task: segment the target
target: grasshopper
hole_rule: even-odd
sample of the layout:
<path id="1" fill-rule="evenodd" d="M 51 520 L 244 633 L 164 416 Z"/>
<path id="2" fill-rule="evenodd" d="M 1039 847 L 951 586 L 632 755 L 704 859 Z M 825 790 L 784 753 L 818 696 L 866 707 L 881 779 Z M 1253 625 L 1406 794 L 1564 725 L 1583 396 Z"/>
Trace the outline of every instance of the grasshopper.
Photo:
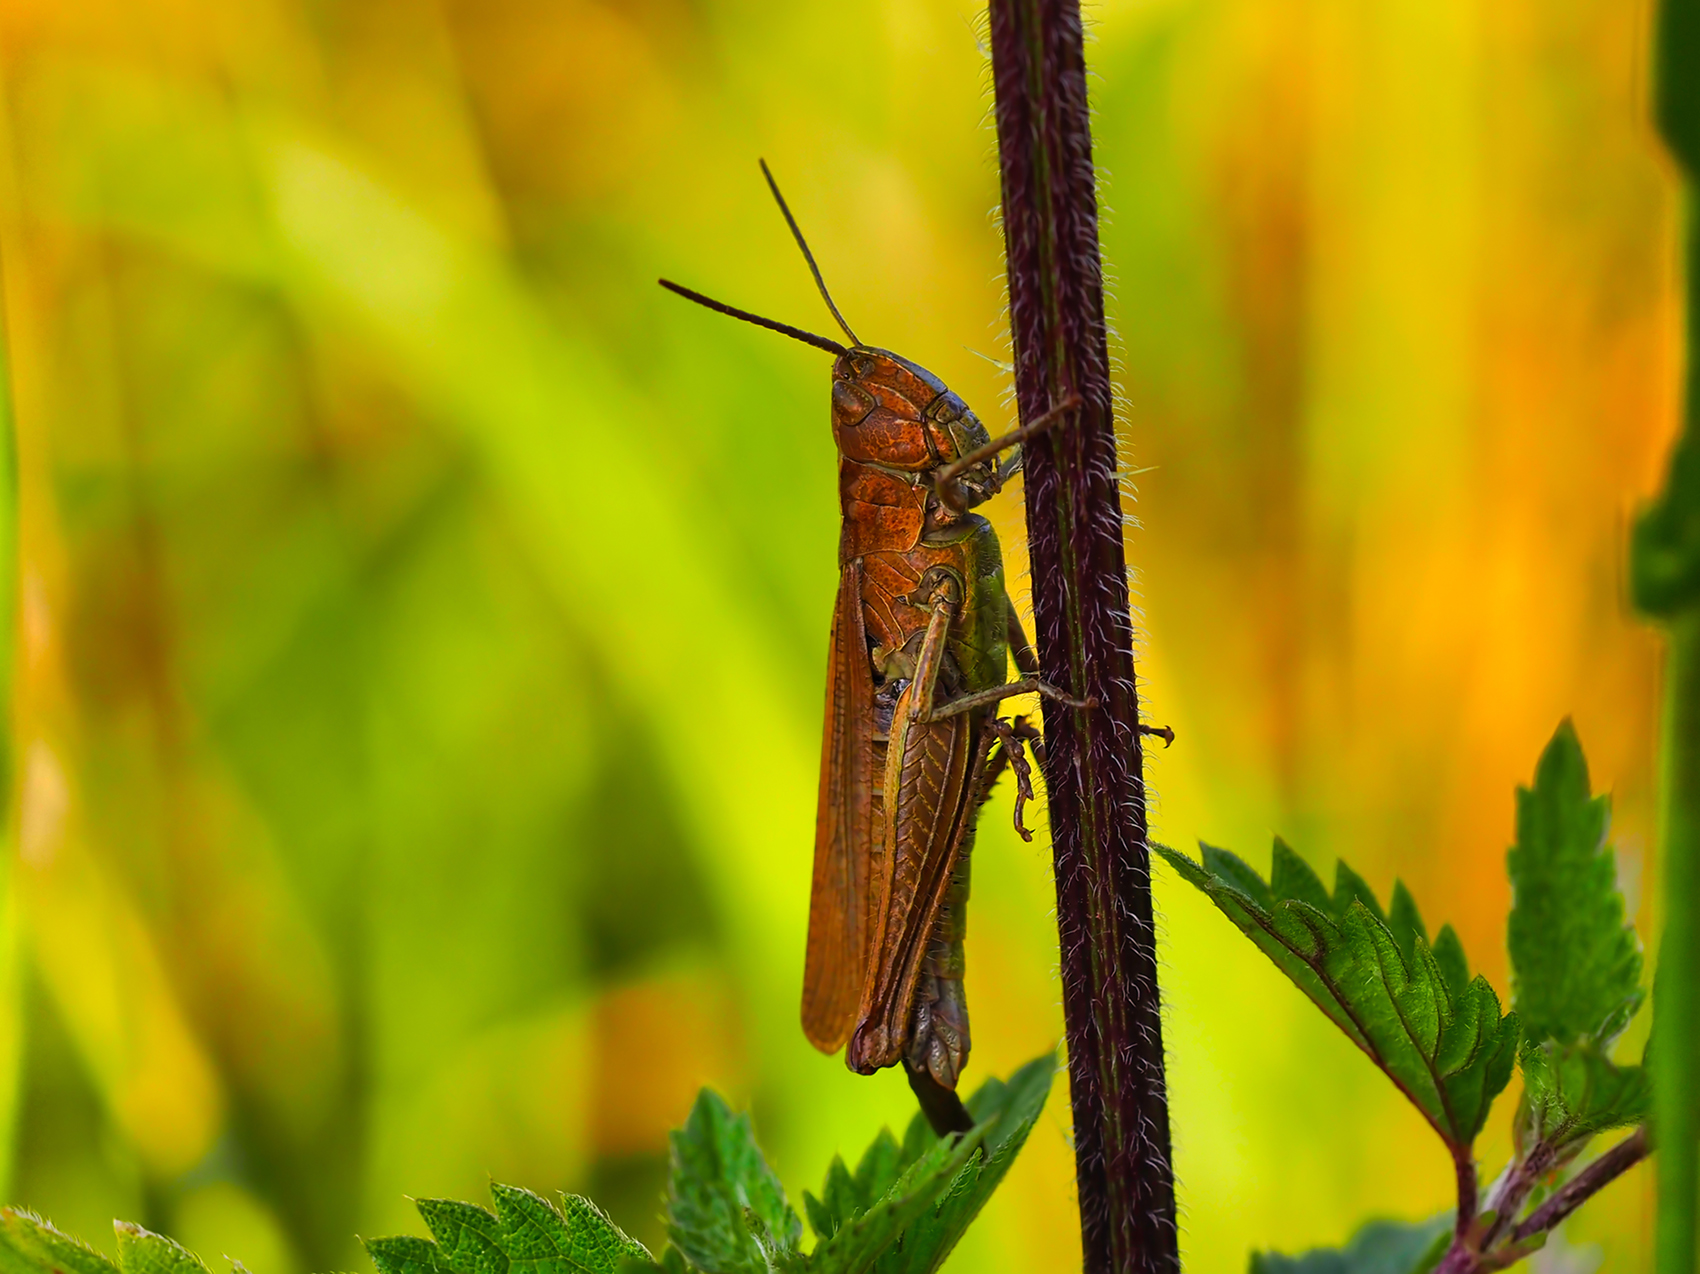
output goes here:
<path id="1" fill-rule="evenodd" d="M 829 1054 L 845 1047 L 847 1066 L 864 1075 L 901 1062 L 926 1115 L 941 1135 L 973 1126 L 954 1089 L 971 1050 L 963 956 L 970 855 L 979 807 L 1006 766 L 1017 779 L 1016 828 L 1028 840 L 1021 809 L 1033 792 L 1023 744 L 1042 757 L 1042 741 L 1024 718 L 1001 719 L 996 709 L 1004 698 L 1034 691 L 1080 708 L 1093 706 L 1039 680 L 1037 659 L 1006 591 L 1002 551 L 991 524 L 971 510 L 996 494 L 1019 468 L 1021 442 L 1065 420 L 1081 403 L 1072 395 L 1032 422 L 993 441 L 976 415 L 933 374 L 897 354 L 863 344 L 844 320 L 772 175 L 762 162 L 763 173 L 846 344 L 720 303 L 666 279 L 661 285 L 700 305 L 833 353 L 832 424 L 839 457 L 839 582 L 831 632 L 801 1025 L 812 1044 Z M 1012 656 L 1021 677 L 1006 681 Z"/>

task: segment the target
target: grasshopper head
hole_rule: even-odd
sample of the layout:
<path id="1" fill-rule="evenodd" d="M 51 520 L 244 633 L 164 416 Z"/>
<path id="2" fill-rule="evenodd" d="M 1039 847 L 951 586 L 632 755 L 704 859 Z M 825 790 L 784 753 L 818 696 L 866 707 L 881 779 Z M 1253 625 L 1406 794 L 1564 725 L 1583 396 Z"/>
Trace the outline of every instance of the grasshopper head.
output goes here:
<path id="1" fill-rule="evenodd" d="M 927 521 L 946 525 L 997 491 L 1001 482 L 994 459 L 960 467 L 955 462 L 989 443 L 988 433 L 973 412 L 932 373 L 892 352 L 862 344 L 832 300 L 817 264 L 766 163 L 760 168 L 832 316 L 851 343 L 847 344 L 725 304 L 663 278 L 660 285 L 702 306 L 833 353 L 833 428 L 838 450 L 845 459 L 891 473 L 911 475 L 913 485 L 926 488 Z M 941 491 L 936 476 L 947 468 Z"/>
<path id="2" fill-rule="evenodd" d="M 990 441 L 988 432 L 972 411 L 931 372 L 887 350 L 855 345 L 837 358 L 833 373 L 833 423 L 835 439 L 843 456 L 856 462 L 918 475 L 929 475 Z M 961 502 L 971 506 L 988 498 L 997 488 L 996 469 L 990 461 L 973 466 L 955 479 Z"/>

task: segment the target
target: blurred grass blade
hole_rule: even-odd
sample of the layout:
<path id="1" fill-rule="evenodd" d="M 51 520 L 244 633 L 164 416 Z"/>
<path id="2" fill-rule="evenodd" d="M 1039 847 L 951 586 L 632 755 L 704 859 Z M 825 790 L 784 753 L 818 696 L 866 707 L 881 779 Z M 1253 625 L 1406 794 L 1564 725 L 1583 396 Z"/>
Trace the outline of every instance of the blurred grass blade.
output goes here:
<path id="1" fill-rule="evenodd" d="M 1665 925 L 1656 980 L 1653 1038 L 1654 1139 L 1658 1149 L 1658 1214 L 1655 1252 L 1658 1274 L 1691 1274 L 1697 1265 L 1697 1210 L 1700 1206 L 1700 423 L 1700 366 L 1693 326 L 1700 311 L 1700 213 L 1695 206 L 1700 165 L 1700 0 L 1661 0 L 1655 52 L 1656 121 L 1685 179 L 1687 351 L 1683 433 L 1673 452 L 1666 489 L 1640 519 L 1635 529 L 1630 571 L 1635 603 L 1667 628 L 1666 709 L 1662 763 Z"/>
<path id="2" fill-rule="evenodd" d="M 20 586 L 18 466 L 10 329 L 4 310 L 4 262 L 0 260 L 0 829 L 0 937 L 0 1200 L 10 1196 L 17 1127 L 23 1052 L 19 915 L 15 884 L 18 781 L 14 748 L 17 735 L 14 707 Z"/>
<path id="3" fill-rule="evenodd" d="M 56 67 L 53 94 L 77 100 L 90 146 L 86 173 L 54 191 L 61 215 L 148 242 L 233 280 L 270 287 L 327 347 L 344 345 L 351 327 L 368 341 L 424 416 L 455 430 L 505 498 L 556 599 L 623 692 L 645 710 L 673 786 L 689 803 L 721 906 L 731 914 L 744 975 L 764 990 L 750 1002 L 765 1009 L 758 1025 L 770 1046 L 795 1035 L 792 978 L 799 969 L 807 863 L 783 848 L 810 828 L 815 747 L 804 706 L 786 696 L 750 690 L 773 685 L 773 640 L 744 608 L 729 569 L 739 558 L 668 454 L 666 430 L 641 387 L 624 381 L 590 325 L 576 326 L 561 308 L 546 308 L 500 249 L 424 213 L 324 138 L 259 107 L 232 117 L 227 100 L 144 75 L 109 76 L 90 66 Z M 739 703 L 737 746 L 706 748 L 709 727 L 691 705 Z M 682 658 L 676 632 L 684 616 L 712 647 L 713 658 Z"/>

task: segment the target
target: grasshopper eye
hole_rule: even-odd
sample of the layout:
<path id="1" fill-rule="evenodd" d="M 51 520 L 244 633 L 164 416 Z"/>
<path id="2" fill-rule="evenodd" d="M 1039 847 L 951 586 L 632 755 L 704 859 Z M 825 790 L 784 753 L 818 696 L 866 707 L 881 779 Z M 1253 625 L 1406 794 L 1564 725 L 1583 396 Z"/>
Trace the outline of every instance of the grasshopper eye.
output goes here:
<path id="1" fill-rule="evenodd" d="M 874 407 L 874 398 L 860 387 L 844 380 L 834 379 L 832 397 L 835 416 L 846 423 L 859 423 Z"/>

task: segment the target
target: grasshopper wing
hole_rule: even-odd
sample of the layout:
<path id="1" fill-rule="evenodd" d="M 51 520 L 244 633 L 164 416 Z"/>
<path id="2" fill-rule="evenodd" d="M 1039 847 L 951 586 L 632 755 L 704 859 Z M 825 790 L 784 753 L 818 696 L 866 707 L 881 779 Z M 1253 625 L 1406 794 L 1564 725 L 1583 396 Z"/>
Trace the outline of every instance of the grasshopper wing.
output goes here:
<path id="1" fill-rule="evenodd" d="M 898 700 L 887 756 L 884 784 L 884 879 L 873 882 L 880 904 L 871 931 L 869 969 L 846 1062 L 853 1069 L 866 1074 L 898 1061 L 908 1041 L 918 976 L 965 843 L 972 836 L 979 789 L 975 745 L 980 714 L 966 713 L 922 723 L 909 720 L 913 683 Z"/>
<path id="2" fill-rule="evenodd" d="M 855 1022 L 868 962 L 870 874 L 875 848 L 873 749 L 874 694 L 861 599 L 862 561 L 852 558 L 842 570 L 831 635 L 810 914 L 802 1004 L 802 1023 L 806 1037 L 823 1052 L 833 1053 L 844 1044 Z"/>

